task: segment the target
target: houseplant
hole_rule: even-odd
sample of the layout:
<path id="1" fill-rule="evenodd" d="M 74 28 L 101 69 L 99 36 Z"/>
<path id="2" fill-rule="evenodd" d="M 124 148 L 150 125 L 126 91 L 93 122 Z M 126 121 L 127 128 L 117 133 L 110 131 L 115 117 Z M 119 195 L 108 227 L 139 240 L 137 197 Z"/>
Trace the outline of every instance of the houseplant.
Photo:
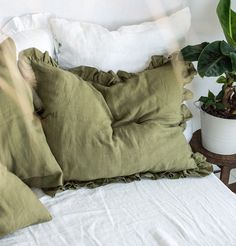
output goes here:
<path id="1" fill-rule="evenodd" d="M 220 0 L 217 9 L 217 14 L 225 36 L 227 41 L 204 42 L 200 44 L 191 46 L 187 46 L 181 50 L 184 60 L 189 61 L 197 61 L 197 71 L 201 77 L 217 77 L 216 82 L 222 85 L 219 93 L 215 95 L 209 90 L 208 95 L 199 97 L 199 101 L 201 104 L 201 119 L 202 139 L 202 143 L 205 148 L 212 152 L 220 154 L 236 154 L 236 82 L 236 13 L 231 8 L 231 0 Z"/>

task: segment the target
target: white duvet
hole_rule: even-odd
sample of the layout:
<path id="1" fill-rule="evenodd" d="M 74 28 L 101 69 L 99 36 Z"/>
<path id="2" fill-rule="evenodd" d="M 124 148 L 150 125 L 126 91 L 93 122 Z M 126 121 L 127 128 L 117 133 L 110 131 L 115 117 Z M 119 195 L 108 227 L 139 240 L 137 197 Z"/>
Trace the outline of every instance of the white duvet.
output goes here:
<path id="1" fill-rule="evenodd" d="M 50 211 L 53 217 L 51 222 L 28 227 L 19 231 L 0 240 L 0 246 L 29 246 L 33 245 L 44 246 L 112 246 L 172 246 L 183 245 L 216 246 L 220 245 L 231 246 L 236 246 L 236 195 L 227 188 L 213 174 L 204 178 L 192 178 L 173 180 L 164 179 L 155 181 L 147 180 L 138 181 L 127 184 L 112 184 L 94 189 L 83 188 L 75 191 L 67 191 L 57 194 L 54 199 L 44 195 L 40 199 Z"/>

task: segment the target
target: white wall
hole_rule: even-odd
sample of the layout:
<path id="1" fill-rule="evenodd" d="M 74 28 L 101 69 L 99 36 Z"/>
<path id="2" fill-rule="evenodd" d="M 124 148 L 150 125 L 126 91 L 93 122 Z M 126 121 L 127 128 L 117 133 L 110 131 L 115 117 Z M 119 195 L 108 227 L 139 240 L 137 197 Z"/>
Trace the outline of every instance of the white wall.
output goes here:
<path id="1" fill-rule="evenodd" d="M 218 2 L 217 0 L 189 0 L 189 5 L 191 9 L 192 15 L 192 27 L 191 34 L 188 41 L 192 44 L 200 43 L 204 41 L 208 41 L 210 42 L 216 40 L 220 40 L 225 39 L 220 25 L 216 13 L 216 9 Z M 216 93 L 217 93 L 221 86 L 215 83 L 216 78 L 205 78 L 203 79 L 197 76 L 189 87 L 194 93 L 194 99 L 189 106 L 194 115 L 193 126 L 193 130 L 200 128 L 199 110 L 193 105 L 193 101 L 196 101 L 199 97 L 203 95 L 207 95 L 209 89 Z M 236 9 L 236 1 L 232 0 L 232 5 L 233 9 Z"/>

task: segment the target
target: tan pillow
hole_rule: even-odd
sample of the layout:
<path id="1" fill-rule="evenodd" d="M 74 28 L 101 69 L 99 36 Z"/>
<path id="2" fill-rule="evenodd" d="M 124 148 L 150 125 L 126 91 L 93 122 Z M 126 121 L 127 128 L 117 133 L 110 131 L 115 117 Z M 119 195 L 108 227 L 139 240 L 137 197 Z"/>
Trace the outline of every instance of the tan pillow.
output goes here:
<path id="1" fill-rule="evenodd" d="M 32 93 L 31 89 L 22 76 L 18 69 L 16 61 L 16 48 L 12 39 L 6 38 L 0 45 L 0 105 L 5 105 L 0 107 L 0 161 L 12 172 L 29 185 L 41 188 L 52 187 L 56 187 L 62 184 L 62 173 L 61 169 L 50 150 L 45 137 L 40 121 L 36 116 L 34 112 Z"/>
<path id="2" fill-rule="evenodd" d="M 13 174 L 7 171 L 6 167 L 0 164 L 0 237 L 4 236 L 17 230 L 25 227 L 30 225 L 45 222 L 51 220 L 51 216 L 45 207 L 41 203 L 30 189 L 18 178 Z"/>

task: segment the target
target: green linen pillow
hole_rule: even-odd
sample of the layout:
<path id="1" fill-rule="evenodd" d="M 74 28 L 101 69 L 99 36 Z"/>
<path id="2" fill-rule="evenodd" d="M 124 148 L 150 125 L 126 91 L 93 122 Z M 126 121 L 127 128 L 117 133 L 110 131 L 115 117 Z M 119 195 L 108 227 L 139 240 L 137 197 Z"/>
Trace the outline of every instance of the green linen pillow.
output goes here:
<path id="1" fill-rule="evenodd" d="M 116 74 L 110 72 L 106 73 L 90 67 L 79 67 L 68 70 L 64 70 L 58 67 L 57 63 L 49 57 L 48 53 L 42 53 L 36 49 L 29 49 L 21 53 L 19 65 L 24 77 L 37 81 L 37 92 L 44 106 L 44 111 L 41 116 L 43 128 L 49 145 L 63 172 L 65 181 L 74 180 L 76 184 L 94 186 L 113 181 L 122 180 L 129 181 L 141 176 L 150 178 L 169 177 L 203 176 L 209 174 L 213 169 L 200 154 L 193 154 L 182 132 L 186 119 L 191 117 L 191 113 L 182 103 L 191 93 L 183 88 L 184 84 L 191 81 L 195 73 L 192 64 L 181 61 L 177 53 L 168 59 L 161 56 L 155 56 L 146 70 L 136 74 L 120 71 Z"/>
<path id="2" fill-rule="evenodd" d="M 51 216 L 45 207 L 41 203 L 30 189 L 16 176 L 8 171 L 4 165 L 0 164 L 0 227 L 0 237 L 4 236 L 17 230 L 33 224 L 45 222 L 51 220 Z"/>
<path id="3" fill-rule="evenodd" d="M 41 188 L 56 187 L 62 185 L 62 173 L 61 169 L 50 150 L 45 137 L 40 120 L 34 114 L 32 94 L 30 86 L 26 83 L 17 67 L 16 56 L 16 50 L 15 45 L 12 39 L 6 38 L 0 45 L 0 130 L 0 161 L 6 165 L 7 169 L 12 172 L 30 186 L 33 186 Z"/>

